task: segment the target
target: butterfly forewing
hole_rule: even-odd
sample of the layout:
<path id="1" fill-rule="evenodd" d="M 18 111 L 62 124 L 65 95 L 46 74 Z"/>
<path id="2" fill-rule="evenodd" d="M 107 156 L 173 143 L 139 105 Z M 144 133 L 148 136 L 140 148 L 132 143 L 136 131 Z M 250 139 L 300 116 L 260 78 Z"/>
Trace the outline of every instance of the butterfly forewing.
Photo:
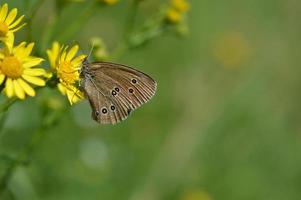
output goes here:
<path id="1" fill-rule="evenodd" d="M 130 112 L 150 100 L 155 93 L 156 89 L 156 82 L 150 77 L 142 72 L 126 66 L 112 63 L 102 62 L 98 62 L 96 63 L 92 63 L 88 65 L 83 76 L 82 86 L 89 100 L 92 110 L 92 115 L 93 119 L 100 123 L 110 123 L 114 124 L 126 119 Z"/>

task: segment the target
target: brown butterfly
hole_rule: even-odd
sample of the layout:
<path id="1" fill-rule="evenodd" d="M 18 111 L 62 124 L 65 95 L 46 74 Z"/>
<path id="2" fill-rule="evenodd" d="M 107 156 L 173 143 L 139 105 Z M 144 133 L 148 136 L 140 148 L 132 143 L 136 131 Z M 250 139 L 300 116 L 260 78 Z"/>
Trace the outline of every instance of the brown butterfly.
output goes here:
<path id="1" fill-rule="evenodd" d="M 151 99 L 155 95 L 157 83 L 149 76 L 135 69 L 124 65 L 107 62 L 99 62 L 89 63 L 86 58 L 82 63 L 82 67 L 80 73 L 81 81 L 80 85 L 89 101 L 92 109 L 92 118 L 99 123 L 104 124 L 115 124 L 126 119 L 132 111 L 136 109 Z"/>

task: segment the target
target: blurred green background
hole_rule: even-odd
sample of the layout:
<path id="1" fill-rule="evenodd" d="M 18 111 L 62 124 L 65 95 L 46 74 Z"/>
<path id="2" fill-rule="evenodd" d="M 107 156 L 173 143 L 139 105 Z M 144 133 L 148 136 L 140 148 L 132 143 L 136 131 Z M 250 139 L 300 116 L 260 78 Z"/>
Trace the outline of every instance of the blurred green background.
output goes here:
<path id="1" fill-rule="evenodd" d="M 55 126 L 45 131 L 45 135 L 35 149 L 28 164 L 18 167 L 9 182 L 7 190 L 1 195 L 0 199 L 37 200 L 78 200 L 82 199 L 155 200 L 165 199 L 188 200 L 252 200 L 256 199 L 291 200 L 300 199 L 301 193 L 301 117 L 300 42 L 301 28 L 300 24 L 301 10 L 301 2 L 297 0 L 231 0 L 227 1 L 207 0 L 190 0 L 191 7 L 187 17 L 189 33 L 184 39 L 173 33 L 167 33 L 153 40 L 147 45 L 125 53 L 117 60 L 113 61 L 133 66 L 151 75 L 158 83 L 157 95 L 147 104 L 133 113 L 125 122 L 114 126 L 99 125 L 90 118 L 90 107 L 87 101 L 68 108 Z M 118 4 L 100 9 L 90 18 L 75 36 L 65 41 L 71 43 L 75 41 L 82 47 L 84 52 L 89 52 L 89 38 L 96 36 L 102 38 L 110 50 L 114 49 L 120 40 L 128 9 L 128 1 L 121 0 Z M 38 97 L 14 104 L 10 109 L 0 137 L 0 154 L 16 155 L 28 141 L 39 123 Z M 41 33 L 48 24 L 44 22 L 54 9 L 53 1 L 45 1 L 35 17 L 31 30 L 37 47 L 43 49 L 39 44 Z M 138 13 L 138 24 L 156 12 L 162 1 L 156 0 L 143 0 Z M 27 12 L 21 1 L 11 0 L 9 4 L 10 8 L 17 6 L 20 14 Z M 53 39 L 59 38 L 66 25 L 62 22 L 56 29 L 57 35 Z M 81 11 L 81 6 L 75 6 L 69 17 L 73 17 Z M 5 171 L 6 161 L 0 160 L 0 176 Z M 22 32 L 16 34 L 19 42 L 29 29 L 24 28 Z"/>

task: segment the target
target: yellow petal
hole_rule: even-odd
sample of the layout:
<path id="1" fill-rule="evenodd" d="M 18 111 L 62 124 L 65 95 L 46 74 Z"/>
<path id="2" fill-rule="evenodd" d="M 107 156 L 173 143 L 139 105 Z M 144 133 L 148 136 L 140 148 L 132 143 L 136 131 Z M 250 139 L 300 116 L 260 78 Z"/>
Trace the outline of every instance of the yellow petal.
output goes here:
<path id="1" fill-rule="evenodd" d="M 67 97 L 70 104 L 71 106 L 73 103 L 73 99 L 75 95 L 75 93 L 69 90 L 67 90 Z"/>
<path id="2" fill-rule="evenodd" d="M 47 50 L 47 53 L 51 68 L 54 69 L 58 66 L 56 66 L 57 64 L 58 58 L 60 47 L 60 46 L 58 42 L 54 42 L 52 46 L 52 48 Z"/>
<path id="3" fill-rule="evenodd" d="M 78 95 L 78 91 L 80 91 L 76 88 L 71 88 L 67 89 L 67 97 L 71 106 L 72 105 L 75 103 L 76 103 L 81 100 L 80 95 L 79 93 Z"/>
<path id="4" fill-rule="evenodd" d="M 47 50 L 47 54 L 52 65 L 53 68 L 56 63 L 58 55 L 60 52 L 60 44 L 57 42 L 53 42 L 52 47 L 52 48 Z"/>
<path id="5" fill-rule="evenodd" d="M 6 3 L 1 7 L 0 14 L 0 22 L 4 22 L 5 19 L 7 15 L 8 9 L 8 4 Z"/>
<path id="6" fill-rule="evenodd" d="M 9 30 L 12 32 L 16 32 L 17 31 L 26 25 L 26 23 L 23 24 L 16 28 Z"/>
<path id="7" fill-rule="evenodd" d="M 60 47 L 60 46 L 59 42 L 55 41 L 56 42 L 53 42 L 52 48 L 54 52 L 56 52 L 58 55 Z"/>
<path id="8" fill-rule="evenodd" d="M 29 43 L 25 49 L 25 50 L 24 54 L 27 55 L 24 57 L 28 57 L 31 53 L 34 46 L 34 43 L 30 43 L 30 45 Z"/>
<path id="9" fill-rule="evenodd" d="M 78 56 L 74 59 L 71 61 L 72 65 L 76 67 L 81 66 L 82 63 L 84 59 L 84 58 L 88 57 L 85 55 L 82 55 Z"/>
<path id="10" fill-rule="evenodd" d="M 5 56 L 3 52 L 0 52 L 0 58 L 1 60 L 4 59 Z"/>
<path id="11" fill-rule="evenodd" d="M 46 74 L 46 71 L 44 69 L 40 68 L 27 68 L 29 69 L 25 69 L 23 73 L 26 75 L 33 76 L 41 76 Z"/>
<path id="12" fill-rule="evenodd" d="M 9 26 L 15 19 L 17 15 L 17 9 L 15 8 L 11 10 L 8 15 L 5 21 L 5 23 Z"/>
<path id="13" fill-rule="evenodd" d="M 22 77 L 27 81 L 35 85 L 40 86 L 45 86 L 45 81 L 42 79 L 37 77 L 31 76 L 30 76 L 23 74 Z"/>
<path id="14" fill-rule="evenodd" d="M 65 60 L 66 56 L 66 51 L 63 51 L 62 55 L 60 57 L 60 63 L 61 63 Z"/>
<path id="15" fill-rule="evenodd" d="M 46 52 L 49 60 L 51 61 L 53 58 L 53 54 L 51 50 L 49 48 Z"/>
<path id="16" fill-rule="evenodd" d="M 73 59 L 77 52 L 79 48 L 79 47 L 80 46 L 76 45 L 72 47 L 68 53 L 66 57 L 66 60 L 69 61 Z"/>
<path id="17" fill-rule="evenodd" d="M 14 40 L 14 34 L 12 32 L 8 32 L 8 33 L 4 41 L 3 41 L 5 44 L 7 48 L 6 52 L 7 50 L 9 54 L 13 52 Z"/>
<path id="18" fill-rule="evenodd" d="M 63 84 L 59 83 L 60 84 L 57 84 L 58 89 L 63 95 L 67 95 L 66 94 L 67 89 L 66 88 Z"/>
<path id="19" fill-rule="evenodd" d="M 47 53 L 50 65 L 51 68 L 54 69 L 58 66 L 56 66 L 57 62 L 56 64 L 57 60 L 57 56 L 53 55 L 51 51 L 49 50 L 47 50 Z"/>
<path id="20" fill-rule="evenodd" d="M 26 46 L 26 42 L 23 42 L 21 43 L 13 49 L 13 52 L 18 58 L 21 54 L 21 58 L 23 56 L 25 47 Z"/>
<path id="21" fill-rule="evenodd" d="M 2 84 L 5 78 L 5 75 L 1 74 L 0 75 L 0 84 Z"/>
<path id="22" fill-rule="evenodd" d="M 6 81 L 5 90 L 7 97 L 11 98 L 12 96 L 13 98 L 14 92 L 13 83 L 11 78 L 8 78 Z"/>
<path id="23" fill-rule="evenodd" d="M 53 73 L 51 72 L 46 72 L 43 76 L 48 79 L 52 78 L 53 77 Z"/>
<path id="24" fill-rule="evenodd" d="M 26 45 L 26 42 L 21 42 L 16 48 L 16 49 L 21 48 L 23 49 Z"/>
<path id="25" fill-rule="evenodd" d="M 23 66 L 24 68 L 28 68 L 39 65 L 43 60 L 44 59 L 40 58 L 34 57 L 36 58 L 30 58 L 27 62 L 23 63 Z"/>
<path id="26" fill-rule="evenodd" d="M 25 99 L 25 93 L 23 89 L 19 84 L 17 80 L 13 80 L 14 91 L 16 95 L 19 99 Z"/>
<path id="27" fill-rule="evenodd" d="M 15 22 L 10 25 L 9 24 L 9 29 L 11 29 L 18 25 L 20 23 L 24 17 L 24 15 L 22 15 L 22 16 L 18 18 Z"/>
<path id="28" fill-rule="evenodd" d="M 35 90 L 28 84 L 20 78 L 19 77 L 18 82 L 19 84 L 29 96 L 35 96 Z"/>

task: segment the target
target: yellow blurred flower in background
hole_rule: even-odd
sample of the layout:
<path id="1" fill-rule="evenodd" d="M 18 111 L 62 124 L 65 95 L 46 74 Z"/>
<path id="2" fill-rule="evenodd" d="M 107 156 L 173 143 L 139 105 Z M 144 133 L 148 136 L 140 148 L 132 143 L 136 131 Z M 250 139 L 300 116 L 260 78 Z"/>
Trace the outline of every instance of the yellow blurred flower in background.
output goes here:
<path id="1" fill-rule="evenodd" d="M 174 23 L 178 23 L 182 21 L 183 19 L 183 15 L 188 11 L 190 7 L 189 3 L 185 0 L 171 0 L 170 3 L 170 4 L 166 12 L 166 17 L 169 22 Z"/>
<path id="2" fill-rule="evenodd" d="M 8 4 L 6 3 L 0 7 L 0 41 L 4 42 L 10 49 L 14 46 L 13 45 L 14 35 L 12 35 L 26 24 L 24 23 L 20 25 L 21 22 L 24 17 L 24 15 L 20 16 L 17 20 L 16 18 L 17 14 L 17 9 L 15 8 L 8 12 Z"/>
<path id="3" fill-rule="evenodd" d="M 183 194 L 179 199 L 180 200 L 212 200 L 212 199 L 208 193 L 202 190 L 190 190 L 192 191 L 188 191 Z"/>
<path id="4" fill-rule="evenodd" d="M 102 2 L 109 5 L 113 5 L 117 3 L 119 1 L 117 0 L 99 0 Z"/>
<path id="5" fill-rule="evenodd" d="M 227 33 L 218 38 L 217 39 L 217 40 L 213 42 L 213 54 L 215 59 L 226 68 L 236 68 L 247 62 L 250 57 L 250 44 L 243 34 L 237 32 L 233 32 L 231 33 Z"/>
<path id="6" fill-rule="evenodd" d="M 97 60 L 102 61 L 108 59 L 109 55 L 105 44 L 103 40 L 101 39 L 103 38 L 97 37 L 92 37 L 90 40 L 90 44 L 93 48 L 94 46 L 92 54 L 96 61 Z"/>
<path id="7" fill-rule="evenodd" d="M 78 45 L 75 45 L 69 49 L 68 47 L 61 46 L 58 42 L 54 42 L 51 49 L 47 50 L 47 53 L 51 67 L 53 71 L 57 76 L 59 82 L 57 85 L 59 90 L 63 95 L 67 95 L 67 97 L 71 105 L 79 101 L 84 98 L 83 94 L 77 87 L 79 80 L 79 71 L 81 67 L 82 62 L 86 55 L 80 55 L 76 57 L 79 47 Z"/>
<path id="8" fill-rule="evenodd" d="M 174 8 L 180 12 L 184 12 L 188 11 L 190 7 L 189 3 L 185 0 L 171 0 L 171 4 Z"/>
<path id="9" fill-rule="evenodd" d="M 169 8 L 166 13 L 166 16 L 169 21 L 173 23 L 177 23 L 181 21 L 182 19 L 182 14 L 177 10 L 173 8 Z"/>
<path id="10" fill-rule="evenodd" d="M 33 68 L 40 64 L 43 60 L 42 58 L 30 56 L 35 43 L 25 44 L 27 43 L 23 42 L 11 50 L 6 48 L 1 50 L 0 55 L 0 84 L 5 84 L 4 90 L 6 94 L 9 98 L 16 96 L 20 99 L 25 99 L 26 94 L 30 96 L 35 96 L 35 90 L 28 83 L 28 82 L 34 85 L 39 86 L 45 86 L 45 81 L 39 77 L 45 75 L 45 70 L 41 68 Z"/>

